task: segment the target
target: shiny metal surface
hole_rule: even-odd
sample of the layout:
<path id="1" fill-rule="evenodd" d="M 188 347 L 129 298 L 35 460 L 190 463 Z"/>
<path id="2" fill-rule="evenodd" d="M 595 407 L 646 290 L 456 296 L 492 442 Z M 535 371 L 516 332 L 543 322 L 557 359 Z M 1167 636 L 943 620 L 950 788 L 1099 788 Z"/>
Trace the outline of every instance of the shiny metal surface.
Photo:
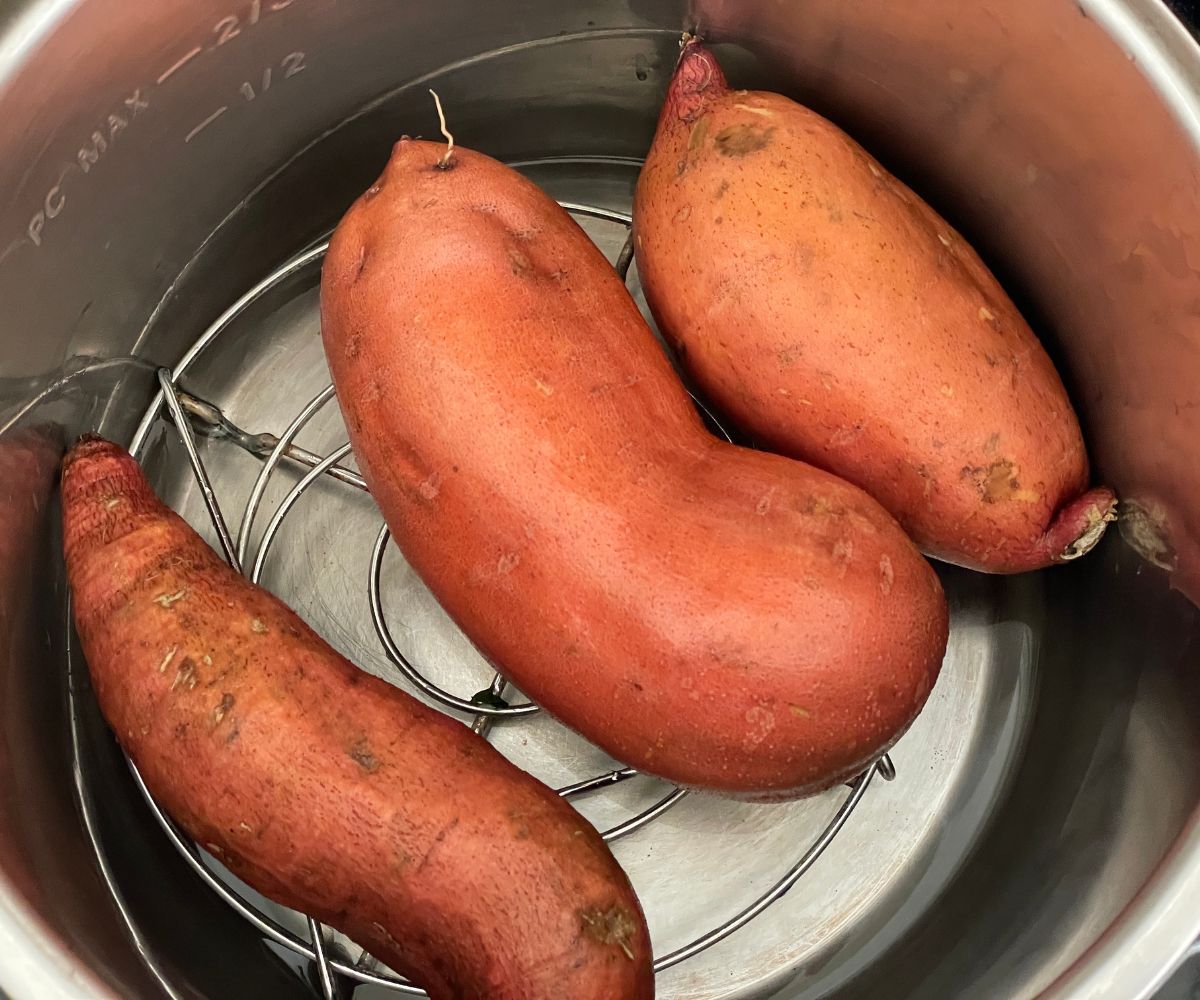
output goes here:
<path id="1" fill-rule="evenodd" d="M 666 995 L 895 996 L 1149 996 L 1200 933 L 1200 852 L 1195 828 L 1200 791 L 1200 626 L 1193 600 L 1200 590 L 1200 307 L 1196 303 L 1200 54 L 1156 0 L 806 1 L 802 11 L 767 0 L 654 1 L 400 5 L 382 0 L 193 1 L 120 8 L 90 0 L 26 0 L 0 9 L 0 451 L 19 428 L 54 420 L 70 434 L 95 426 L 128 441 L 155 392 L 154 367 L 179 364 L 189 344 L 250 286 L 317 242 L 378 170 L 398 133 L 438 134 L 427 88 L 437 89 L 456 140 L 520 163 L 558 197 L 623 210 L 674 58 L 677 30 L 695 21 L 720 40 L 734 82 L 787 90 L 841 122 L 960 226 L 1004 277 L 1061 363 L 1102 473 L 1134 504 L 1122 534 L 1073 567 L 1010 581 L 942 571 L 955 605 L 951 658 L 928 711 L 896 750 L 897 781 L 875 784 L 812 871 L 753 925 L 665 975 Z M 201 882 L 161 833 L 91 702 L 81 665 L 67 644 L 51 479 L 33 464 L 0 480 L 0 548 L 22 553 L 0 578 L 0 939 L 0 984 L 15 996 L 312 996 L 316 984 Z M 655 932 L 664 949 L 765 889 L 833 812 L 822 798 L 765 813 L 691 796 L 656 822 L 665 839 L 638 852 L 631 837 L 616 847 L 661 908 Z M 293 283 L 243 317 L 220 353 L 198 360 L 186 388 L 220 405 L 241 427 L 279 431 L 326 379 L 315 334 L 313 276 L 298 269 Z M 363 666 L 384 671 L 361 579 L 380 523 L 365 496 L 347 517 L 321 513 L 334 481 L 307 490 L 263 566 L 264 580 Z M 447 635 L 440 611 L 392 553 L 382 564 L 385 605 L 397 642 L 456 691 L 486 686 L 491 670 Z M 562 785 L 609 766 L 537 718 L 495 726 L 494 739 Z M 156 484 L 200 527 L 207 519 L 172 427 L 155 426 L 147 444 Z M 225 440 L 198 441 L 224 508 L 243 506 L 262 463 Z M 590 800 L 598 821 L 620 822 L 644 796 L 633 780 Z M 300 438 L 315 455 L 338 446 L 336 415 L 317 415 Z M 299 565 L 318 585 L 298 594 Z M 292 484 L 266 487 L 272 507 Z"/>

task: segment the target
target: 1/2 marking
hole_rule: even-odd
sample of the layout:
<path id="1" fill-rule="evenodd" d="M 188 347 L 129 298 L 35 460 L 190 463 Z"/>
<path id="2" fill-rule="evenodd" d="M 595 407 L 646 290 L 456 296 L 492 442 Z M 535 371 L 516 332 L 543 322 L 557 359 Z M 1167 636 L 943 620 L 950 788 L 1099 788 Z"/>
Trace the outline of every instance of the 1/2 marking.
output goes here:
<path id="1" fill-rule="evenodd" d="M 305 56 L 304 52 L 297 51 L 290 53 L 281 60 L 281 65 L 284 69 L 284 78 L 287 79 L 292 77 L 303 71 L 306 68 L 304 62 Z"/>
<path id="2" fill-rule="evenodd" d="M 257 92 L 250 81 L 244 81 L 239 88 L 239 92 L 247 102 L 251 102 L 270 89 L 273 81 L 273 67 L 266 67 L 263 72 L 260 88 Z M 284 57 L 280 62 L 279 67 L 283 72 L 283 80 L 288 79 L 303 71 L 306 67 L 304 62 L 305 52 L 293 52 Z"/>

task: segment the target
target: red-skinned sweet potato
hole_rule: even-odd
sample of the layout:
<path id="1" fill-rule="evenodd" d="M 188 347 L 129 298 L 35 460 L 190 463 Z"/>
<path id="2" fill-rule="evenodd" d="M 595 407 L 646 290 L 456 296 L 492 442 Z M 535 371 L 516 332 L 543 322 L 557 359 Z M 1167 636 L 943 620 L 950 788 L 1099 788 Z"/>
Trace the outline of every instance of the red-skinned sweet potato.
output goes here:
<path id="1" fill-rule="evenodd" d="M 453 617 L 498 669 L 547 710 L 624 762 L 684 784 L 747 797 L 780 798 L 811 792 L 854 774 L 896 739 L 919 711 L 936 678 L 946 643 L 947 610 L 937 578 L 891 517 L 860 489 L 798 462 L 729 445 L 707 434 L 671 366 L 614 270 L 564 210 L 522 176 L 481 154 L 431 143 L 403 139 L 378 182 L 352 207 L 334 234 L 323 272 L 321 306 L 325 349 L 356 457 L 403 553 Z"/>
<path id="2" fill-rule="evenodd" d="M 1076 558 L 1095 544 L 1114 515 L 1115 499 L 1110 489 L 1088 490 L 1088 464 L 1080 429 L 1060 379 L 1034 334 L 978 256 L 948 224 L 831 122 L 777 94 L 730 90 L 712 53 L 692 39 L 685 43 L 639 183 L 635 203 L 636 260 L 652 312 L 701 387 L 734 421 L 772 449 L 832 471 L 867 490 L 889 510 L 928 554 L 985 571 L 1016 572 Z"/>
<path id="3" fill-rule="evenodd" d="M 260 892 L 336 927 L 427 989 L 432 997 L 485 999 L 650 998 L 654 995 L 648 934 L 631 886 L 598 834 L 571 807 L 464 727 L 349 663 L 331 649 L 280 601 L 237 574 L 153 494 L 135 461 L 117 446 L 97 439 L 79 445 L 67 456 L 63 473 L 64 543 L 77 627 L 102 711 L 156 799 L 195 839 Z"/>

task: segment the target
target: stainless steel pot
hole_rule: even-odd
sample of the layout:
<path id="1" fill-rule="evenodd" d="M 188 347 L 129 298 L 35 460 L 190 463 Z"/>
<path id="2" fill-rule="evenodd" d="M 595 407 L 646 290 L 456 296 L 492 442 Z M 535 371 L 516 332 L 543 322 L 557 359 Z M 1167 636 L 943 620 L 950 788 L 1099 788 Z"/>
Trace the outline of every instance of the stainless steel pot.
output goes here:
<path id="1" fill-rule="evenodd" d="M 159 821 L 97 714 L 70 634 L 57 544 L 53 470 L 62 438 L 92 427 L 139 445 L 158 487 L 184 514 L 213 534 L 177 428 L 164 419 L 155 365 L 174 369 L 174 383 L 249 429 L 281 432 L 327 381 L 314 330 L 321 239 L 378 170 L 399 133 L 437 134 L 427 87 L 438 89 L 458 140 L 518 164 L 569 205 L 614 258 L 624 237 L 630 195 L 683 27 L 697 27 L 719 43 L 734 82 L 792 93 L 840 122 L 963 228 L 1003 277 L 1058 358 L 1088 433 L 1097 470 L 1125 498 L 1122 529 L 1080 564 L 1024 578 L 986 578 L 942 567 L 954 614 L 949 661 L 928 710 L 892 754 L 897 776 L 790 806 L 752 807 L 678 796 L 614 847 L 644 896 L 659 955 L 677 952 L 768 896 L 761 914 L 661 974 L 663 997 L 1145 997 L 1160 987 L 1200 934 L 1200 352 L 1200 48 L 1157 0 L 853 0 L 696 0 L 690 9 L 666 0 L 409 4 L 386 0 L 204 0 L 131 6 L 83 0 L 28 0 L 0 6 L 0 872 L 0 985 L 14 997 L 327 995 L 394 996 L 385 974 L 338 937 L 321 938 L 335 974 L 322 985 L 304 920 L 253 896 Z M 321 476 L 302 481 L 292 459 L 276 456 L 245 540 L 264 580 L 363 666 L 399 680 L 377 630 L 438 685 L 467 695 L 490 675 L 387 543 L 369 499 Z M 546 719 L 498 719 L 490 738 L 539 775 L 562 786 L 613 765 Z M 271 444 L 238 437 L 192 400 L 202 438 L 197 451 L 230 521 L 244 508 Z M 631 779 L 580 802 L 600 826 L 621 827 L 673 795 L 648 779 Z M 333 454 L 345 438 L 335 412 L 318 404 L 299 437 L 310 454 Z M 804 875 L 775 900 L 770 891 L 807 857 Z"/>

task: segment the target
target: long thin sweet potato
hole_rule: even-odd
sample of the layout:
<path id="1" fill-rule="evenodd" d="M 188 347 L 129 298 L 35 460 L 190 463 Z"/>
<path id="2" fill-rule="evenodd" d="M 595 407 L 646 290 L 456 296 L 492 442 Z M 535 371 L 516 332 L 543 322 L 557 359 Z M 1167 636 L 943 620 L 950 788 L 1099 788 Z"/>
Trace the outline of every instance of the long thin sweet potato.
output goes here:
<path id="1" fill-rule="evenodd" d="M 354 666 L 333 651 L 285 605 L 235 572 L 154 495 L 134 459 L 113 444 L 96 439 L 78 445 L 66 458 L 63 475 L 64 543 L 78 629 L 102 711 L 158 801 L 185 829 L 240 877 L 270 897 L 338 928 L 439 998 L 491 1000 L 651 998 L 654 989 L 647 930 L 629 882 L 599 836 L 571 807 L 464 727 Z"/>
<path id="2" fill-rule="evenodd" d="M 922 707 L 938 673 L 946 642 L 948 610 L 937 578 L 892 518 L 862 490 L 791 459 L 733 447 L 707 434 L 678 378 L 613 268 L 563 209 L 518 173 L 475 151 L 402 139 L 382 177 L 350 210 L 333 236 L 322 279 L 322 337 L 356 457 L 402 551 L 452 616 L 501 671 L 548 711 L 623 761 L 678 782 L 746 797 L 780 798 L 808 793 L 856 773 L 899 736 Z"/>

